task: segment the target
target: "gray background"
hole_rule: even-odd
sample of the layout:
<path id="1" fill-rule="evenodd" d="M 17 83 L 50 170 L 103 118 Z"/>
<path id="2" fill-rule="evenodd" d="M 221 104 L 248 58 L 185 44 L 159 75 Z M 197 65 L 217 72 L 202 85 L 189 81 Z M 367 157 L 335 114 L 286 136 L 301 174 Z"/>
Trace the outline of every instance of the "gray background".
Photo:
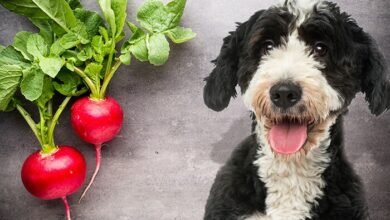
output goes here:
<path id="1" fill-rule="evenodd" d="M 208 193 L 218 168 L 226 161 L 232 150 L 250 131 L 250 119 L 239 97 L 224 112 L 217 113 L 207 109 L 202 100 L 203 79 L 213 68 L 209 61 L 217 56 L 223 37 L 236 26 L 233 22 L 246 20 L 257 10 L 262 9 L 274 4 L 275 0 L 189 0 L 182 23 L 199 34 L 195 40 L 172 48 L 169 62 L 164 67 L 154 67 L 146 63 L 134 63 L 130 66 L 122 66 L 111 84 L 109 94 L 117 99 L 123 106 L 125 113 L 124 125 L 120 136 L 103 148 L 103 161 L 102 168 L 93 186 L 81 204 L 77 204 L 78 192 L 69 198 L 74 219 L 124 220 L 128 219 L 147 220 L 192 220 L 201 219 Z M 368 203 L 374 220 L 390 220 L 390 148 L 390 111 L 377 118 L 371 115 L 363 98 L 360 94 L 351 106 L 345 121 L 347 155 L 362 178 L 366 187 Z M 23 160 L 37 148 L 37 143 L 27 126 L 17 113 L 0 113 L 0 220 L 47 219 L 63 219 L 63 208 L 60 201 L 42 201 L 33 197 L 25 191 L 20 179 L 20 170 Z M 389 60 L 390 44 L 390 2 L 386 0 L 339 0 L 339 6 L 353 16 L 364 29 L 373 35 Z M 69 112 L 66 111 L 56 132 L 56 144 L 67 144 L 75 146 L 83 152 L 88 162 L 88 177 L 92 172 L 94 165 L 94 153 L 93 148 L 79 140 L 69 128 Z M 25 18 L 14 15 L 0 7 L 0 44 L 6 45 L 10 44 L 15 33 L 22 30 L 33 30 L 30 24 Z M 141 0 L 129 0 L 128 13 L 134 22 L 135 10 L 141 4 Z M 83 1 L 87 8 L 98 10 L 96 1 Z"/>

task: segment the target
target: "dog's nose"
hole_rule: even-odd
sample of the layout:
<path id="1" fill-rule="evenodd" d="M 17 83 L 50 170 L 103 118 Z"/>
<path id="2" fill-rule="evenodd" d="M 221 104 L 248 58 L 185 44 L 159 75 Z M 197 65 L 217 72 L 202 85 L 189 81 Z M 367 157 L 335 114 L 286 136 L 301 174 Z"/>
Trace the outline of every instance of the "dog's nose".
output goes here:
<path id="1" fill-rule="evenodd" d="M 271 87 L 270 93 L 270 97 L 272 101 L 276 106 L 281 108 L 286 109 L 295 105 L 301 98 L 302 92 L 300 87 L 292 83 L 280 83 Z"/>

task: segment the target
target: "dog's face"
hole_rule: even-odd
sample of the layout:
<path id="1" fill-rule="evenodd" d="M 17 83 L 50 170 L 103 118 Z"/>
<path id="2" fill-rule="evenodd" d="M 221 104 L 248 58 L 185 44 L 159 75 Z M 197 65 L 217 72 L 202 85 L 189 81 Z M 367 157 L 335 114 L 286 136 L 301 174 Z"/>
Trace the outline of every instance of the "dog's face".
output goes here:
<path id="1" fill-rule="evenodd" d="M 343 113 L 358 91 L 365 93 L 372 112 L 377 115 L 389 108 L 390 102 L 390 84 L 387 78 L 384 58 L 378 50 L 372 38 L 366 33 L 345 13 L 341 13 L 336 5 L 332 3 L 313 0 L 287 0 L 284 5 L 257 12 L 247 22 L 240 24 L 235 32 L 225 38 L 219 57 L 215 60 L 216 66 L 212 73 L 206 79 L 207 83 L 204 90 L 204 99 L 206 104 L 214 110 L 219 111 L 227 107 L 231 97 L 236 96 L 235 86 L 239 84 L 246 105 L 255 115 L 265 142 L 271 147 L 273 151 L 281 154 L 306 153 L 313 147 L 317 146 L 328 134 L 328 130 L 338 116 Z"/>

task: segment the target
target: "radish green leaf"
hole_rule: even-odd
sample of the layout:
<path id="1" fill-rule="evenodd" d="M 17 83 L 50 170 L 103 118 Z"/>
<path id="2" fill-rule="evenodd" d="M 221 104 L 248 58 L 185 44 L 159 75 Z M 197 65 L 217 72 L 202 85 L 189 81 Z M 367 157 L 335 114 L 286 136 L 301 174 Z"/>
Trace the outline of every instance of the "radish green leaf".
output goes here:
<path id="1" fill-rule="evenodd" d="M 165 36 L 161 33 L 151 35 L 147 40 L 148 56 L 148 58 L 151 64 L 158 66 L 163 64 L 167 61 L 169 54 L 170 49 L 169 44 Z"/>
<path id="2" fill-rule="evenodd" d="M 175 14 L 175 15 L 171 21 L 168 28 L 173 28 L 179 25 L 182 15 L 183 15 L 186 3 L 186 0 L 174 0 L 170 2 L 169 2 L 166 7 L 169 12 Z"/>
<path id="3" fill-rule="evenodd" d="M 5 65 L 18 65 L 22 67 L 26 67 L 30 66 L 21 54 L 17 51 L 11 46 L 9 46 L 0 51 L 0 66 Z"/>
<path id="4" fill-rule="evenodd" d="M 174 27 L 176 28 L 171 29 L 166 32 L 167 35 L 173 42 L 178 44 L 183 43 L 192 39 L 197 35 L 189 28 L 178 27 Z"/>
<path id="5" fill-rule="evenodd" d="M 21 92 L 26 99 L 30 101 L 34 101 L 38 99 L 41 96 L 43 87 L 44 76 L 45 76 L 43 72 L 40 69 L 32 67 L 34 68 L 30 68 L 27 70 L 23 71 L 23 79 L 22 79 L 20 87 L 21 87 Z"/>
<path id="6" fill-rule="evenodd" d="M 165 5 L 161 1 L 157 0 L 147 0 L 140 8 L 137 14 L 137 19 L 142 26 L 150 32 L 162 32 L 175 27 L 178 26 L 183 13 L 186 2 L 186 0 L 174 0 Z"/>
<path id="7" fill-rule="evenodd" d="M 126 65 L 130 65 L 131 61 L 131 56 L 130 52 L 127 52 L 121 55 L 120 56 L 119 58 L 122 63 Z"/>
<path id="8" fill-rule="evenodd" d="M 78 8 L 82 8 L 82 6 L 79 0 L 66 0 L 66 1 L 69 5 L 72 10 L 74 10 Z"/>
<path id="9" fill-rule="evenodd" d="M 116 29 L 115 38 L 117 39 L 120 37 L 123 32 L 123 30 L 126 19 L 127 13 L 126 15 L 127 4 L 127 0 L 111 0 L 111 7 L 115 15 L 115 21 Z"/>
<path id="10" fill-rule="evenodd" d="M 111 0 L 98 0 L 99 4 L 105 18 L 109 25 L 110 26 L 111 36 L 115 36 L 116 32 L 115 14 L 112 8 L 111 7 Z"/>
<path id="11" fill-rule="evenodd" d="M 31 34 L 28 38 L 27 40 L 26 49 L 28 53 L 32 55 L 35 59 L 38 59 L 48 54 L 48 46 L 43 37 L 38 34 Z"/>
<path id="12" fill-rule="evenodd" d="M 85 25 L 87 34 L 88 34 L 88 39 L 92 39 L 92 37 L 98 34 L 99 26 L 104 26 L 104 22 L 100 15 L 98 13 L 84 9 L 80 8 L 76 8 L 74 12 L 75 16 Z"/>
<path id="13" fill-rule="evenodd" d="M 34 33 L 28 32 L 23 31 L 18 33 L 17 33 L 14 38 L 13 45 L 14 48 L 22 54 L 24 58 L 31 61 L 34 59 L 31 54 L 27 51 L 27 44 L 28 38 Z"/>
<path id="14" fill-rule="evenodd" d="M 150 32 L 160 32 L 164 31 L 168 29 L 170 23 L 175 16 L 175 14 L 169 12 L 165 6 L 161 1 L 157 0 L 147 0 L 141 7 L 138 11 L 137 15 L 137 19 L 141 26 L 148 30 Z"/>
<path id="15" fill-rule="evenodd" d="M 48 44 L 52 44 L 54 36 L 53 24 L 54 23 L 49 20 L 45 19 L 30 19 L 30 20 L 35 26 L 39 28 L 40 32 L 39 33 L 44 39 Z"/>
<path id="16" fill-rule="evenodd" d="M 19 65 L 3 65 L 1 66 L 0 67 L 0 111 L 4 111 L 7 109 L 10 102 L 12 98 L 17 90 L 19 86 L 22 75 L 22 71 Z"/>
<path id="17" fill-rule="evenodd" d="M 39 59 L 39 66 L 44 73 L 52 78 L 56 78 L 55 77 L 58 73 L 64 64 L 64 60 L 58 57 L 43 57 Z"/>
<path id="18" fill-rule="evenodd" d="M 52 44 L 50 50 L 50 54 L 54 56 L 58 56 L 60 55 L 68 49 L 72 48 L 79 44 L 80 42 L 80 41 L 76 35 L 72 33 L 68 33 L 64 35 Z"/>
<path id="19" fill-rule="evenodd" d="M 64 69 L 63 68 L 57 76 L 55 81 L 53 81 L 53 85 L 56 91 L 65 96 L 70 96 L 74 95 L 75 91 L 77 91 L 81 84 L 82 86 L 82 81 L 80 77 L 72 72 L 68 70 Z"/>
<path id="20" fill-rule="evenodd" d="M 148 54 L 149 54 L 147 46 L 146 38 L 144 38 L 142 39 L 130 46 L 129 50 L 138 60 L 143 61 L 147 61 L 148 59 Z M 169 50 L 169 44 L 168 46 L 168 52 Z"/>
<path id="21" fill-rule="evenodd" d="M 95 63 L 89 63 L 86 67 L 84 71 L 90 79 L 91 78 L 94 82 L 95 83 L 99 83 L 100 81 L 100 74 L 103 67 L 101 64 Z"/>
<path id="22" fill-rule="evenodd" d="M 53 98 L 54 94 L 54 90 L 51 77 L 45 76 L 43 82 L 42 93 L 38 99 L 36 101 L 39 107 L 40 106 L 41 108 L 45 108 L 45 106 L 49 100 L 50 101 Z"/>
<path id="23" fill-rule="evenodd" d="M 78 23 L 76 18 L 73 12 L 68 3 L 64 0 L 32 0 L 43 12 L 60 26 L 67 32 L 70 32 L 70 29 L 76 27 Z"/>
<path id="24" fill-rule="evenodd" d="M 0 0 L 0 4 L 2 5 L 9 10 L 15 13 L 34 19 L 48 19 L 48 17 L 45 12 L 42 11 L 36 3 L 32 0 L 11 0 L 13 1 L 7 0 Z"/>

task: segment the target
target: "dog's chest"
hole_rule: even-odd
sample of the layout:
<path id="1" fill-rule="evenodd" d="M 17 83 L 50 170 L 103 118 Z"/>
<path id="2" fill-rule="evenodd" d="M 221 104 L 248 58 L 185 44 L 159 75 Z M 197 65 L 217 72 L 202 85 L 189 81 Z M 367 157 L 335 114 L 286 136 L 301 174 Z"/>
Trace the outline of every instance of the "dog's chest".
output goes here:
<path id="1" fill-rule="evenodd" d="M 273 220 L 303 220 L 311 217 L 310 213 L 312 206 L 316 203 L 316 199 L 322 196 L 325 183 L 321 176 L 329 163 L 329 156 L 323 148 L 320 147 L 311 151 L 308 155 L 301 158 L 296 158 L 288 160 L 275 157 L 269 149 L 265 148 L 259 150 L 259 157 L 254 163 L 259 167 L 258 174 L 261 180 L 264 182 L 267 189 L 266 204 L 266 214 L 265 219 L 269 218 Z"/>

